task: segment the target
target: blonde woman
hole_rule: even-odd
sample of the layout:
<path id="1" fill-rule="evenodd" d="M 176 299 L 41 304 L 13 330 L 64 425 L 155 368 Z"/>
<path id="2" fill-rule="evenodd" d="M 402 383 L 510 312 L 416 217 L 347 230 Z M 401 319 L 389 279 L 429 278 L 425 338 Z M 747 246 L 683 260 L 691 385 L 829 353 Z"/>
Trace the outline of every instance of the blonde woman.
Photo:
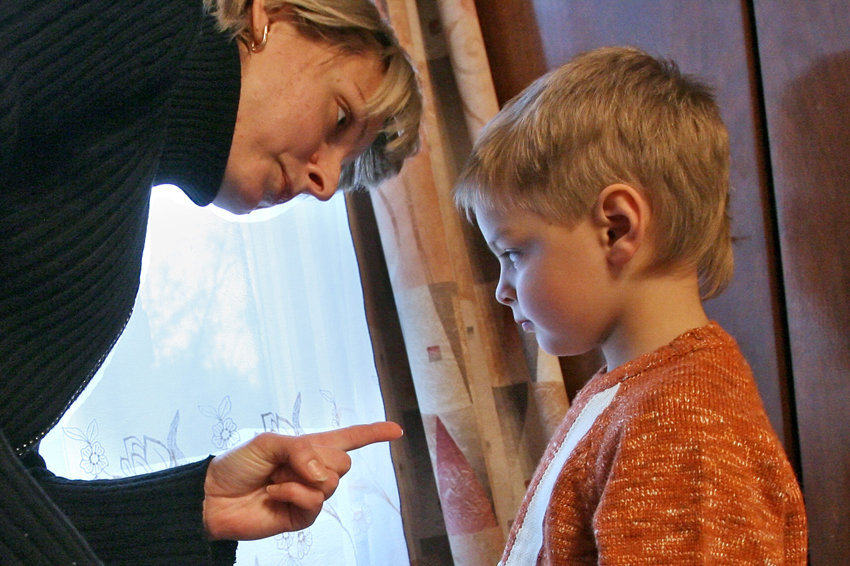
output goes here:
<path id="1" fill-rule="evenodd" d="M 50 474 L 37 452 L 38 443 L 86 385 L 123 330 L 137 291 L 151 186 L 161 183 L 176 183 L 199 206 L 211 203 L 239 214 L 306 194 L 325 201 L 339 188 L 368 187 L 393 174 L 417 147 L 421 100 L 413 69 L 391 30 L 368 0 L 298 1 L 161 0 L 152 2 L 90 0 L 81 2 L 17 0 L 3 3 L 0 31 L 0 397 L 0 559 L 3 564 L 228 564 L 234 561 L 236 540 L 260 538 L 310 525 L 351 464 L 346 450 L 401 435 L 395 423 L 379 423 L 297 438 L 266 434 L 215 458 L 145 476 L 110 481 L 69 481 Z"/>

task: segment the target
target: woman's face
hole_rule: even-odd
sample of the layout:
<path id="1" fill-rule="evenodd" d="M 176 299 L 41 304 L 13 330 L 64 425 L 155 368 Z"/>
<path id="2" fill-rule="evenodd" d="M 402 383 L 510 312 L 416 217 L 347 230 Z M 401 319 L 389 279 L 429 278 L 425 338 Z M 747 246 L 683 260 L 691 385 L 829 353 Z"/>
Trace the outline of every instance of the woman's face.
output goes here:
<path id="1" fill-rule="evenodd" d="M 376 54 L 343 54 L 327 43 L 306 38 L 286 19 L 271 19 L 267 45 L 255 54 L 240 44 L 242 62 L 242 82 L 236 124 L 223 182 L 214 204 L 238 215 L 285 202 L 301 193 L 326 201 L 335 193 L 342 168 L 370 146 L 382 126 L 382 117 L 364 118 L 365 103 L 378 88 L 384 75 Z"/>

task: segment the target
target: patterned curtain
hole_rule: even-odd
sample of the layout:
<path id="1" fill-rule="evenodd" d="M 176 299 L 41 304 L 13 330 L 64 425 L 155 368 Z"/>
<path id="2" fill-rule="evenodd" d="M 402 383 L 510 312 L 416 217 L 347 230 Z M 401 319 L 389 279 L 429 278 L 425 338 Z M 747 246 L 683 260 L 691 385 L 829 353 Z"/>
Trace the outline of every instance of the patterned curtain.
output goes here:
<path id="1" fill-rule="evenodd" d="M 498 270 L 476 232 L 456 211 L 450 199 L 451 186 L 475 136 L 498 108 L 475 9 L 471 0 L 384 0 L 381 6 L 417 65 L 427 100 L 421 152 L 406 164 L 402 174 L 370 194 L 397 311 L 454 564 L 461 565 L 495 564 L 499 559 L 509 527 L 545 444 L 568 406 L 559 360 L 538 350 L 535 340 L 523 340 L 508 311 L 493 299 Z M 413 521 L 420 508 L 402 508 L 406 522 Z M 420 554 L 416 541 L 409 541 L 413 563 Z M 416 501 L 418 493 L 402 495 L 402 501 Z M 410 469 L 396 462 L 397 469 Z"/>

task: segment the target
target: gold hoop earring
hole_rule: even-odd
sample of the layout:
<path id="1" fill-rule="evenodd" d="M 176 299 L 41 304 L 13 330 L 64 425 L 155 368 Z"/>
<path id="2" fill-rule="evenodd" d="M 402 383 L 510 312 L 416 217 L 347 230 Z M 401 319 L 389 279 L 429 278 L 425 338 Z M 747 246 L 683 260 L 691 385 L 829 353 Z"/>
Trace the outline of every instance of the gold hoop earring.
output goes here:
<path id="1" fill-rule="evenodd" d="M 269 27 L 267 23 L 263 30 L 263 35 L 260 43 L 257 43 L 252 39 L 250 47 L 251 52 L 256 53 L 262 51 L 266 45 L 268 39 Z"/>

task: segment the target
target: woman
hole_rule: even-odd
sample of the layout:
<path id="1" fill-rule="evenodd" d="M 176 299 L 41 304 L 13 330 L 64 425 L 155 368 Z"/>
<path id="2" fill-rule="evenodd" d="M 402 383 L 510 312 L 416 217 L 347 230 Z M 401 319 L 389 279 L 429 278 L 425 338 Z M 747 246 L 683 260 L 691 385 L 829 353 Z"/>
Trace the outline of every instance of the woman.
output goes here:
<path id="1" fill-rule="evenodd" d="M 51 475 L 36 452 L 39 441 L 83 389 L 123 330 L 137 291 L 151 185 L 176 183 L 200 206 L 212 202 L 237 214 L 280 203 L 304 193 L 325 200 L 340 187 L 370 186 L 398 171 L 404 158 L 416 150 L 421 101 L 413 70 L 393 35 L 368 0 L 220 0 L 203 8 L 197 0 L 92 0 L 84 2 L 3 0 L 0 21 L 0 480 L 0 562 L 32 564 L 119 562 L 127 564 L 233 563 L 237 540 L 259 538 L 310 525 L 350 464 L 346 451 L 369 443 L 397 438 L 401 430 L 393 423 L 378 423 L 296 438 L 265 434 L 218 457 L 154 474 L 112 481 L 74 482 Z"/>

